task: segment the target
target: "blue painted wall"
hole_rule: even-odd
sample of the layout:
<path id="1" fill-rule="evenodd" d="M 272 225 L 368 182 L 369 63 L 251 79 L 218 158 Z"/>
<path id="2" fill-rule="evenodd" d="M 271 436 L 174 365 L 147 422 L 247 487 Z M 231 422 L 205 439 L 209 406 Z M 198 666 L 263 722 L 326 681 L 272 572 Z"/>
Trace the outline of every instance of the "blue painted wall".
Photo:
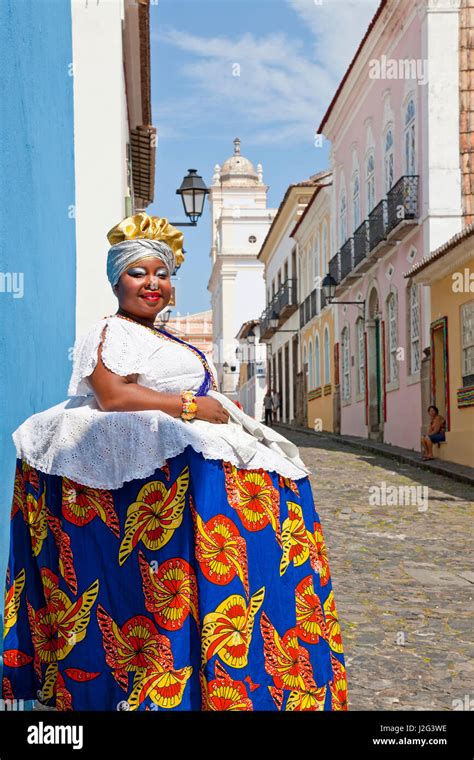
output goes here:
<path id="1" fill-rule="evenodd" d="M 75 271 L 76 267 L 74 205 L 73 80 L 71 73 L 72 49 L 71 10 L 69 0 L 1 0 L 0 9 L 0 215 L 0 281 L 0 614 L 3 618 L 3 592 L 9 544 L 9 525 L 16 452 L 10 434 L 27 417 L 65 399 L 71 367 L 68 350 L 73 345 L 75 329 Z M 0 620 L 0 637 L 3 632 L 3 620 Z"/>

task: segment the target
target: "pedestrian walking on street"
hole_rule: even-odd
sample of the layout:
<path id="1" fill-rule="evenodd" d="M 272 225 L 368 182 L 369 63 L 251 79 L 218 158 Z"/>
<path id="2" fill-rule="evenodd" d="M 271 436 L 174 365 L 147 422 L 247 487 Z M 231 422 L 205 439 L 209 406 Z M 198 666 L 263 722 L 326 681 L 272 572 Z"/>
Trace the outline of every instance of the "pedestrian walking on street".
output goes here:
<path id="1" fill-rule="evenodd" d="M 263 403 L 265 416 L 265 424 L 273 427 L 272 415 L 273 417 L 273 401 L 271 393 L 268 390 L 264 397 Z"/>
<path id="2" fill-rule="evenodd" d="M 141 212 L 123 220 L 108 233 L 107 277 L 118 301 L 117 312 L 98 321 L 76 342 L 68 399 L 25 420 L 13 434 L 17 455 L 6 585 L 2 699 L 36 699 L 55 710 L 282 711 L 347 710 L 347 687 L 343 645 L 322 527 L 313 498 L 308 469 L 293 442 L 248 415 L 217 389 L 215 365 L 198 349 L 154 323 L 172 297 L 171 277 L 183 259 L 181 233 L 164 219 Z"/>

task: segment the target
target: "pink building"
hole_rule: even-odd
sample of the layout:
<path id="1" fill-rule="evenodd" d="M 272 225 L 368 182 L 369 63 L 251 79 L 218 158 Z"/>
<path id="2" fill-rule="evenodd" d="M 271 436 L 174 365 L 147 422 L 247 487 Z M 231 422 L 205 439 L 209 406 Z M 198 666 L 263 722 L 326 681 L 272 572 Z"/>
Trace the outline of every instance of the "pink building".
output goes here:
<path id="1" fill-rule="evenodd" d="M 339 358 L 340 433 L 371 438 L 418 450 L 420 434 L 426 415 L 421 415 L 422 351 L 430 345 L 430 315 L 429 288 L 404 279 L 406 270 L 462 229 L 461 178 L 459 128 L 460 0 L 383 0 L 379 7 L 317 131 L 331 141 L 333 247 L 328 270 L 336 282 L 335 301 L 356 303 L 339 305 L 336 310 L 336 354 Z"/>

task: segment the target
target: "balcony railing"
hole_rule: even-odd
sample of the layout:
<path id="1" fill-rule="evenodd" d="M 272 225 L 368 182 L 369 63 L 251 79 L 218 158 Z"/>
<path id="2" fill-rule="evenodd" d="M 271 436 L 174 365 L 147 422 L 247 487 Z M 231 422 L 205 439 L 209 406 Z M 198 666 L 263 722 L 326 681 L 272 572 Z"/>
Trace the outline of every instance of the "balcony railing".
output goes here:
<path id="1" fill-rule="evenodd" d="M 261 337 L 264 338 L 270 337 L 278 328 L 271 328 L 270 321 L 273 315 L 277 315 L 280 325 L 298 308 L 297 299 L 297 283 L 296 279 L 287 279 L 279 288 L 266 308 L 260 317 L 261 329 Z"/>
<path id="2" fill-rule="evenodd" d="M 341 278 L 340 275 L 340 252 L 338 252 L 330 259 L 329 264 L 329 272 L 337 284 L 339 283 Z"/>
<path id="3" fill-rule="evenodd" d="M 402 221 L 414 220 L 418 218 L 418 183 L 419 177 L 415 175 L 413 176 L 403 176 L 399 180 L 391 189 L 387 194 L 387 233 L 389 233 L 397 227 Z"/>
<path id="4" fill-rule="evenodd" d="M 320 289 L 320 310 L 322 310 L 327 304 L 325 293 L 322 287 Z"/>
<path id="5" fill-rule="evenodd" d="M 262 313 L 260 319 L 260 334 L 262 338 L 266 338 L 273 334 L 274 330 L 270 325 L 270 321 L 272 310 L 268 306 Z"/>
<path id="6" fill-rule="evenodd" d="M 282 317 L 296 310 L 297 306 L 296 279 L 287 279 L 280 287 L 274 297 L 274 309 L 278 315 Z"/>
<path id="7" fill-rule="evenodd" d="M 340 292 L 348 285 L 344 281 L 353 273 L 352 277 L 357 277 L 371 265 L 371 256 L 378 257 L 383 256 L 387 248 L 393 248 L 395 235 L 398 239 L 404 235 L 403 228 L 411 226 L 407 222 L 415 223 L 419 215 L 419 178 L 416 174 L 412 176 L 402 176 L 370 213 L 367 219 L 363 221 L 348 240 L 343 244 L 338 252 L 329 260 L 329 271 L 337 285 L 341 285 Z"/>
<path id="8" fill-rule="evenodd" d="M 345 278 L 353 269 L 353 239 L 349 238 L 343 245 L 340 250 L 340 276 L 341 280 Z"/>
<path id="9" fill-rule="evenodd" d="M 355 231 L 353 237 L 353 247 L 354 255 L 353 259 L 354 263 L 354 267 L 357 267 L 362 261 L 368 257 L 370 249 L 369 246 L 369 220 L 365 220 Z"/>
<path id="10" fill-rule="evenodd" d="M 387 236 L 387 203 L 386 199 L 382 199 L 374 208 L 370 213 L 368 218 L 369 224 L 369 246 L 371 251 L 383 241 Z"/>
<path id="11" fill-rule="evenodd" d="M 312 292 L 306 297 L 299 307 L 299 324 L 301 328 L 310 321 L 313 317 L 317 316 L 320 312 L 327 304 L 323 289 L 321 288 L 314 288 Z M 320 297 L 318 300 L 318 291 L 320 293 Z"/>

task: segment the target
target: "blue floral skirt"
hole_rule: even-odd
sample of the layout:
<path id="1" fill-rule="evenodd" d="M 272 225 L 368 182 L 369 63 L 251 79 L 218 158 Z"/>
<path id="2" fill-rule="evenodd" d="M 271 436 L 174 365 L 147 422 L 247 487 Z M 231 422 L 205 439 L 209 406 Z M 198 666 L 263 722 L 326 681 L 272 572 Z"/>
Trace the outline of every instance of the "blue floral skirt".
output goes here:
<path id="1" fill-rule="evenodd" d="M 342 640 L 331 582 L 327 552 L 308 477 L 292 481 L 273 471 L 240 469 L 227 461 L 208 460 L 188 446 L 182 453 L 170 459 L 149 478 L 131 480 L 115 491 L 86 487 L 65 477 L 43 473 L 17 459 L 6 586 L 2 698 L 36 700 L 58 710 L 267 710 L 347 710 L 347 689 Z"/>

